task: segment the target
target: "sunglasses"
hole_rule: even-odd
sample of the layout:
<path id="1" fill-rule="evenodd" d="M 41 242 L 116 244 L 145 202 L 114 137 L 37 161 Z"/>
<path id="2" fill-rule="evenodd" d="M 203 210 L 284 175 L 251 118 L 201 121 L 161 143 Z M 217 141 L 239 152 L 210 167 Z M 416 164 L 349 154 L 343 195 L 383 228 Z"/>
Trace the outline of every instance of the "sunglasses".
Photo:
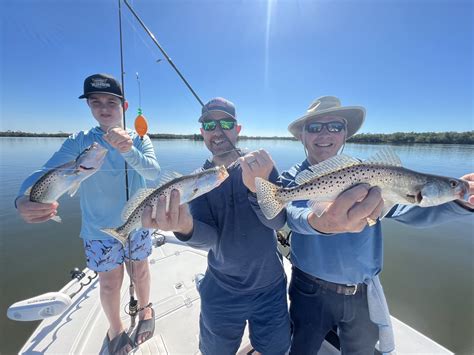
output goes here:
<path id="1" fill-rule="evenodd" d="M 327 123 L 319 122 L 314 122 L 307 124 L 305 128 L 307 132 L 312 133 L 318 133 L 322 131 L 323 127 L 326 127 L 327 131 L 333 133 L 338 133 L 345 129 L 345 123 L 337 121 L 332 121 L 330 122 L 325 122 Z"/>
<path id="2" fill-rule="evenodd" d="M 217 126 L 218 123 L 222 129 L 225 130 L 230 130 L 234 128 L 236 122 L 233 120 L 227 120 L 221 119 L 223 120 L 214 120 L 206 121 L 202 122 L 202 126 L 203 130 L 208 131 L 214 131 Z"/>

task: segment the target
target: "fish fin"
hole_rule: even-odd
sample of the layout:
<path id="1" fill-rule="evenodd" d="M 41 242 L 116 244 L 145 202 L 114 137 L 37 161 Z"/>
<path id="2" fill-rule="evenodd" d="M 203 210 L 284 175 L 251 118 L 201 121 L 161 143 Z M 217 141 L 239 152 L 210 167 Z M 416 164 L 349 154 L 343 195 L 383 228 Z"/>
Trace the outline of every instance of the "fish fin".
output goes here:
<path id="1" fill-rule="evenodd" d="M 108 234 L 117 240 L 123 245 L 125 246 L 126 243 L 128 239 L 128 234 L 125 235 L 118 232 L 117 229 L 111 228 L 103 228 L 105 229 L 101 229 L 101 231 Z"/>
<path id="2" fill-rule="evenodd" d="M 135 209 L 152 193 L 156 190 L 152 188 L 144 188 L 137 190 L 137 191 L 129 200 L 125 205 L 122 211 L 121 218 L 123 222 L 126 222 Z"/>
<path id="3" fill-rule="evenodd" d="M 162 186 L 167 183 L 177 178 L 179 178 L 183 176 L 183 175 L 177 172 L 172 171 L 168 171 L 161 174 L 159 182 L 159 186 Z"/>
<path id="4" fill-rule="evenodd" d="M 280 200 L 278 197 L 278 193 L 279 187 L 259 177 L 256 177 L 255 180 L 257 200 L 263 213 L 267 219 L 271 220 L 284 208 L 284 204 Z"/>
<path id="5" fill-rule="evenodd" d="M 72 197 L 75 195 L 78 190 L 80 186 L 81 181 L 76 181 L 78 182 L 74 182 L 68 190 L 69 196 Z"/>
<path id="6" fill-rule="evenodd" d="M 402 163 L 400 159 L 393 149 L 391 148 L 386 147 L 381 150 L 375 154 L 375 155 L 364 161 L 364 164 L 369 164 L 385 166 L 391 166 L 402 167 Z"/>
<path id="7" fill-rule="evenodd" d="M 310 200 L 307 202 L 307 206 L 318 216 L 316 217 L 321 217 L 326 211 L 332 203 L 332 201 L 322 201 L 314 200 Z"/>
<path id="8" fill-rule="evenodd" d="M 50 219 L 58 223 L 62 223 L 62 220 L 60 216 L 58 215 L 55 216 Z"/>
<path id="9" fill-rule="evenodd" d="M 388 201 L 384 200 L 384 205 L 382 209 L 381 216 L 380 214 L 380 219 L 383 219 L 391 210 L 391 209 L 397 204 L 391 201 Z"/>
<path id="10" fill-rule="evenodd" d="M 394 191 L 393 191 L 389 189 L 382 189 L 382 198 L 384 202 L 384 204 L 380 217 L 380 219 L 384 218 L 394 206 L 400 203 L 403 203 L 404 200 L 406 200 L 405 196 L 402 196 Z"/>
<path id="11" fill-rule="evenodd" d="M 295 182 L 299 185 L 313 180 L 317 178 L 321 177 L 348 167 L 361 164 L 361 161 L 355 158 L 345 155 L 337 155 L 322 162 L 318 164 L 310 166 L 308 169 L 303 171 L 296 175 Z"/>

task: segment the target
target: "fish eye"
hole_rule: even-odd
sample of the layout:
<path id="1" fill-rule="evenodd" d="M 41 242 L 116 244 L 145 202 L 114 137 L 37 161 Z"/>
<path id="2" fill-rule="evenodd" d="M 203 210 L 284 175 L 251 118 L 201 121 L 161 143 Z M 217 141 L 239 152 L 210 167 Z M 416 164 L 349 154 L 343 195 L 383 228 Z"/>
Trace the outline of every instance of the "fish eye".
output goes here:
<path id="1" fill-rule="evenodd" d="M 450 186 L 453 188 L 457 186 L 458 184 L 459 183 L 455 180 L 450 180 Z"/>

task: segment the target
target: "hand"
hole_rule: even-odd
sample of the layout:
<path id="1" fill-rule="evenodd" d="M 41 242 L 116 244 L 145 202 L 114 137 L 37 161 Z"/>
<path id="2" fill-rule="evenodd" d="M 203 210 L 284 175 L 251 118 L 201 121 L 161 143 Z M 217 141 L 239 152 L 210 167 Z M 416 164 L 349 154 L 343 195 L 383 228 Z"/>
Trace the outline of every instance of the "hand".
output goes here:
<path id="1" fill-rule="evenodd" d="M 319 232 L 326 233 L 361 232 L 370 220 L 375 220 L 380 216 L 383 206 L 383 201 L 380 188 L 376 187 L 371 187 L 365 183 L 354 187 L 340 194 L 321 217 L 317 217 L 314 213 L 310 213 L 308 220 L 312 227 Z"/>
<path id="2" fill-rule="evenodd" d="M 57 209 L 59 204 L 57 202 L 51 203 L 39 203 L 30 201 L 29 196 L 24 195 L 16 200 L 17 209 L 23 220 L 29 223 L 39 223 L 47 221 L 57 215 Z"/>
<path id="3" fill-rule="evenodd" d="M 466 180 L 469 184 L 469 190 L 468 192 L 469 196 L 467 202 L 472 205 L 474 205 L 474 173 L 469 173 L 471 174 L 467 174 L 461 177 L 462 180 Z M 471 206 L 472 209 L 474 206 Z"/>
<path id="4" fill-rule="evenodd" d="M 133 142 L 129 134 L 125 130 L 120 127 L 114 127 L 108 129 L 107 133 L 103 136 L 104 140 L 108 142 L 111 146 L 117 149 L 122 153 L 129 152 L 133 145 Z"/>
<path id="5" fill-rule="evenodd" d="M 168 211 L 167 212 L 166 199 L 165 195 L 160 196 L 157 205 L 155 206 L 147 206 L 142 217 L 142 226 L 145 228 L 151 228 L 160 229 L 164 231 L 171 231 L 186 235 L 192 234 L 193 228 L 193 220 L 188 208 L 187 204 L 180 205 L 180 195 L 178 190 L 172 190 L 170 200 Z M 156 217 L 153 219 L 153 207 L 156 207 Z"/>
<path id="6" fill-rule="evenodd" d="M 242 178 L 245 185 L 249 190 L 255 193 L 256 192 L 255 179 L 256 177 L 260 177 L 268 181 L 269 176 L 275 165 L 271 157 L 263 148 L 257 151 L 251 152 L 240 158 L 239 157 L 239 162 L 242 169 Z"/>

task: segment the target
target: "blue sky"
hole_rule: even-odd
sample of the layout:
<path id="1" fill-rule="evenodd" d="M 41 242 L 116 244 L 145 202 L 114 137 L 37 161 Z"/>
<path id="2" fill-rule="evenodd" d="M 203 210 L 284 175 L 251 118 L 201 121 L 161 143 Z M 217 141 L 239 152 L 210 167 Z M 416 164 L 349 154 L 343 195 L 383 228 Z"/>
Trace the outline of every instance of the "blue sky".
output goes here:
<path id="1" fill-rule="evenodd" d="M 361 105 L 367 108 L 366 122 L 361 131 L 372 133 L 474 130 L 473 107 L 473 2 L 469 0 L 316 1 L 287 0 L 267 1 L 247 0 L 195 1 L 129 0 L 133 6 L 204 102 L 215 96 L 226 97 L 235 103 L 243 135 L 288 136 L 288 123 L 302 115 L 313 99 L 323 95 L 337 95 L 344 105 Z M 20 130 L 32 132 L 71 132 L 89 128 L 95 123 L 84 101 L 76 99 L 81 94 L 84 77 L 102 71 L 120 77 L 118 6 L 117 0 L 2 0 L 0 79 L 1 130 Z M 200 106 L 167 62 L 155 60 L 163 57 L 124 5 L 122 4 L 126 95 L 131 105 L 127 117 L 128 126 L 132 124 L 138 105 L 138 87 L 134 73 L 139 72 L 142 91 L 142 108 L 153 133 L 197 133 Z"/>

